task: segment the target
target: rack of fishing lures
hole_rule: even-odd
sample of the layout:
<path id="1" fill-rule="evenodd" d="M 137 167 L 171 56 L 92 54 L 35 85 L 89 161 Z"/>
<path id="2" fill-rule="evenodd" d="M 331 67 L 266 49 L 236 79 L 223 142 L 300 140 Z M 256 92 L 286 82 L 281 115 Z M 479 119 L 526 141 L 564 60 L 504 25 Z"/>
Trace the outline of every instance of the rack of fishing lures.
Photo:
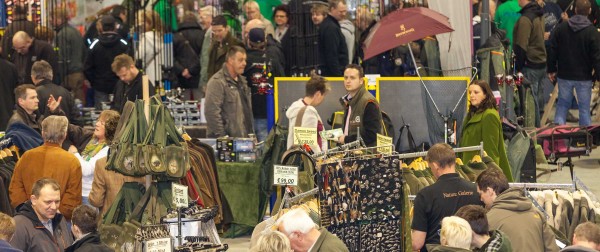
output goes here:
<path id="1" fill-rule="evenodd" d="M 344 241 L 350 251 L 400 251 L 411 244 L 405 244 L 402 230 L 407 227 L 408 218 L 402 216 L 408 212 L 408 204 L 407 193 L 403 189 L 408 187 L 402 177 L 400 166 L 400 160 L 396 154 L 382 154 L 377 151 L 381 146 L 349 149 L 337 152 L 330 152 L 317 162 L 317 172 L 315 177 L 319 190 L 319 194 L 321 225 Z"/>

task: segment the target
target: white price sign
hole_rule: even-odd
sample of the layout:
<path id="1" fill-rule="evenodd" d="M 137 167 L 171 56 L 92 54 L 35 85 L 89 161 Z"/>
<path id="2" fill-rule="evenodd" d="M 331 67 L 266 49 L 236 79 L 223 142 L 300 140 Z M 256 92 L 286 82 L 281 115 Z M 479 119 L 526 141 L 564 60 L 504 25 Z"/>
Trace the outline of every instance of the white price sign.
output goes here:
<path id="1" fill-rule="evenodd" d="M 151 252 L 168 252 L 172 251 L 171 238 L 163 238 L 159 239 L 156 239 L 147 241 L 146 244 L 146 250 L 144 251 Z"/>
<path id="2" fill-rule="evenodd" d="M 317 130 L 316 128 L 294 127 L 294 144 L 297 144 L 301 145 L 305 144 L 312 145 L 317 145 Z"/>
<path id="3" fill-rule="evenodd" d="M 174 183 L 172 183 L 172 192 L 173 204 L 177 207 L 188 207 L 188 187 L 180 184 Z"/>
<path id="4" fill-rule="evenodd" d="M 297 186 L 298 180 L 298 167 L 296 166 L 292 166 L 274 165 L 274 173 L 273 180 L 274 178 L 273 184 L 276 185 L 284 185 Z"/>

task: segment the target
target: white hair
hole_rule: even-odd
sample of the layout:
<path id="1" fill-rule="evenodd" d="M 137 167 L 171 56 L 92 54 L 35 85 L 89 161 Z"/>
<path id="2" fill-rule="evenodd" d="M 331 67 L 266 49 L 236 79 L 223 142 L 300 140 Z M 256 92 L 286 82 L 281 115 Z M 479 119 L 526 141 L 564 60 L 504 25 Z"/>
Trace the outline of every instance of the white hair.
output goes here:
<path id="1" fill-rule="evenodd" d="M 470 249 L 472 238 L 472 230 L 469 223 L 465 219 L 455 216 L 450 216 L 443 218 L 442 222 L 442 226 L 440 235 L 442 240 L 443 238 L 446 242 L 446 244 L 441 244 L 457 248 Z"/>
<path id="2" fill-rule="evenodd" d="M 289 211 L 282 216 L 278 219 L 277 226 L 281 227 L 288 234 L 295 232 L 299 232 L 303 234 L 306 234 L 317 227 L 306 211 L 302 209 L 294 209 Z"/>
<path id="3" fill-rule="evenodd" d="M 202 15 L 212 16 L 216 16 L 218 13 L 217 9 L 213 6 L 212 5 L 208 5 L 201 8 L 199 13 Z"/>

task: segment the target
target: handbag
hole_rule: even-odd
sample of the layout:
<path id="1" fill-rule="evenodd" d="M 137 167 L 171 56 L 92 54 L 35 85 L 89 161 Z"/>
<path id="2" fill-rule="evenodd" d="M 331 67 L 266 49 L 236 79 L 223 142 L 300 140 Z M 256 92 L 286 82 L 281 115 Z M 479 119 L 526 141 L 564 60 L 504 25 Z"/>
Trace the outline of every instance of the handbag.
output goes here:
<path id="1" fill-rule="evenodd" d="M 143 139 L 142 137 L 146 135 L 147 125 L 144 113 L 144 107 L 143 100 L 137 100 L 135 103 L 135 108 L 124 129 L 124 131 L 115 147 L 113 167 L 116 171 L 129 176 L 142 176 L 147 175 L 146 166 L 143 162 Z"/>
<path id="2" fill-rule="evenodd" d="M 173 117 L 163 109 L 162 112 L 162 116 L 164 120 L 166 132 L 166 145 L 164 149 L 166 169 L 166 175 L 170 177 L 178 179 L 184 177 L 187 172 L 190 168 L 188 146 L 182 136 L 176 128 Z"/>
<path id="3" fill-rule="evenodd" d="M 152 117 L 150 126 L 144 140 L 142 149 L 143 151 L 142 155 L 143 155 L 144 164 L 148 173 L 153 174 L 162 174 L 166 171 L 164 151 L 166 139 L 165 135 L 165 131 L 159 129 L 164 129 L 164 108 L 156 96 L 154 96 L 151 101 L 151 105 Z"/>

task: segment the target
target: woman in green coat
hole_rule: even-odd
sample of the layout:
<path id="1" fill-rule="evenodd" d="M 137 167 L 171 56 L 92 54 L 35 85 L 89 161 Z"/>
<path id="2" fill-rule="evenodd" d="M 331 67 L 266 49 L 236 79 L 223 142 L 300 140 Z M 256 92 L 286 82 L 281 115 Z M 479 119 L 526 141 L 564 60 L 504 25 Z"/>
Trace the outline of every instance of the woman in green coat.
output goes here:
<path id="1" fill-rule="evenodd" d="M 484 149 L 488 156 L 492 158 L 496 164 L 500 166 L 509 181 L 513 181 L 510 167 L 506 153 L 503 136 L 502 126 L 496 106 L 496 101 L 489 85 L 486 81 L 478 80 L 471 83 L 468 88 L 470 105 L 468 114 L 464 121 L 462 129 L 462 135 L 460 145 L 462 147 L 478 145 L 483 141 Z M 464 163 L 468 162 L 478 153 L 474 152 L 464 152 L 461 157 Z"/>

